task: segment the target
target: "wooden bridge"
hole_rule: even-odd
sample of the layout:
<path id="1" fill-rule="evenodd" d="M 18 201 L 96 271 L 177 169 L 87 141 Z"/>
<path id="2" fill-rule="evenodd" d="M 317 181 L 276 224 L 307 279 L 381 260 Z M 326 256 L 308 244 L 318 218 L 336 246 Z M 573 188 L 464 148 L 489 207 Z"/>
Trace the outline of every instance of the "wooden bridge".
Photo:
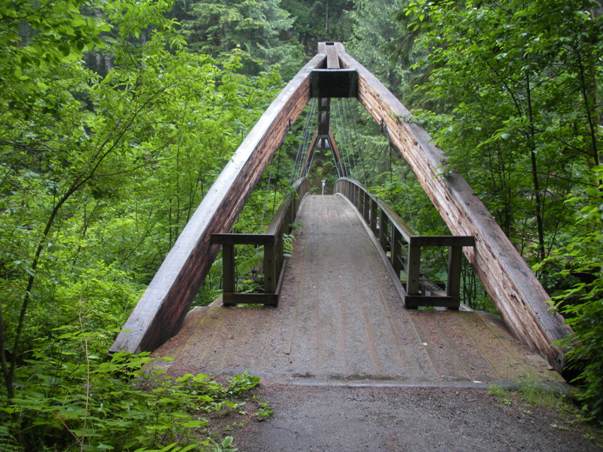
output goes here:
<path id="1" fill-rule="evenodd" d="M 564 355 L 554 342 L 570 332 L 560 316 L 550 310 L 548 294 L 461 175 L 447 170 L 446 158 L 422 128 L 411 122 L 408 110 L 369 71 L 348 54 L 340 43 L 319 43 L 318 54 L 303 67 L 268 108 L 225 167 L 175 243 L 113 345 L 112 350 L 154 350 L 165 344 L 157 353 L 175 355 L 173 370 L 227 373 L 245 369 L 278 380 L 300 378 L 354 380 L 387 380 L 410 383 L 454 383 L 507 381 L 529 373 L 553 379 L 547 367 L 561 369 Z M 452 236 L 418 236 L 408 229 L 395 214 L 349 175 L 349 169 L 338 148 L 330 129 L 330 98 L 356 98 L 387 133 L 390 142 L 410 166 L 451 232 Z M 318 126 L 301 164 L 300 177 L 265 234 L 234 234 L 229 232 L 253 187 L 283 141 L 291 123 L 296 120 L 311 98 L 318 98 Z M 499 310 L 504 324 L 483 313 L 459 311 L 459 273 L 463 253 Z M 238 294 L 234 272 L 235 244 L 263 245 L 264 291 L 256 294 Z M 220 249 L 223 254 L 223 305 L 266 304 L 277 308 L 223 308 L 220 302 L 186 313 Z M 306 178 L 316 147 L 332 151 L 339 177 L 334 194 L 309 196 Z M 444 290 L 424 279 L 421 272 L 421 249 L 430 246 L 445 247 L 449 251 L 447 284 Z M 296 217 L 302 226 L 296 238 L 293 256 L 288 262 L 283 255 L 283 237 Z M 441 306 L 447 310 L 416 311 L 417 306 Z"/>

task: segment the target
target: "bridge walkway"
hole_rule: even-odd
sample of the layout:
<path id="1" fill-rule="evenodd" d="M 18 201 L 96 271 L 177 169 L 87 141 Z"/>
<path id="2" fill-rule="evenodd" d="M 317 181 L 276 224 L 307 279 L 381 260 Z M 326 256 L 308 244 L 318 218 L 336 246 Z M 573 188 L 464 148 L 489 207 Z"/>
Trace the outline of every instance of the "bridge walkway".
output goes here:
<path id="1" fill-rule="evenodd" d="M 265 383 L 390 384 L 416 386 L 466 386 L 515 382 L 524 376 L 558 383 L 562 380 L 539 355 L 530 352 L 510 335 L 500 321 L 484 313 L 458 311 L 412 311 L 404 308 L 389 269 L 384 263 L 382 253 L 354 207 L 340 195 L 309 195 L 304 199 L 298 215 L 299 229 L 296 234 L 293 254 L 288 263 L 278 308 L 223 307 L 217 302 L 207 307 L 193 309 L 188 315 L 180 332 L 155 352 L 155 356 L 170 356 L 175 359 L 167 365 L 170 373 L 199 372 L 228 375 L 246 370 L 263 377 Z"/>

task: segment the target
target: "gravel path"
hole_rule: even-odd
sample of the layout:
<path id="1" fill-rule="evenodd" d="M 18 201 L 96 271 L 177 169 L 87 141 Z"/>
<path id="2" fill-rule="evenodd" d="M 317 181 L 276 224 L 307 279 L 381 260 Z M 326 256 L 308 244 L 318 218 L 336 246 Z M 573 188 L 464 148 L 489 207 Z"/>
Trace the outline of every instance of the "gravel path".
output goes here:
<path id="1" fill-rule="evenodd" d="M 307 451 L 485 451 L 596 451 L 600 449 L 560 415 L 541 408 L 530 407 L 515 400 L 509 405 L 505 405 L 482 389 L 417 388 L 318 386 L 287 385 L 262 388 L 262 396 L 269 401 L 274 410 L 274 417 L 263 422 L 251 422 L 241 431 L 235 434 L 236 443 L 241 451 Z"/>

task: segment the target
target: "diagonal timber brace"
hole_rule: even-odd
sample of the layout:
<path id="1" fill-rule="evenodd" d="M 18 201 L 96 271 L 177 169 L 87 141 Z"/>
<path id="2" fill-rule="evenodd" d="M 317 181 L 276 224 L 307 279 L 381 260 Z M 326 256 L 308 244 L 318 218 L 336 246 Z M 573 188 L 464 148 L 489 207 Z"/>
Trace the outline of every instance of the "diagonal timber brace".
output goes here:
<path id="1" fill-rule="evenodd" d="M 308 174 L 312 165 L 315 150 L 318 146 L 322 150 L 329 149 L 333 156 L 338 177 L 347 177 L 348 173 L 345 163 L 342 157 L 333 135 L 329 129 L 326 135 L 319 135 L 318 133 L 314 133 L 306 152 L 304 159 L 304 163 L 302 167 L 300 177 L 307 177 Z"/>
<path id="2" fill-rule="evenodd" d="M 218 251 L 218 246 L 210 244 L 211 234 L 230 230 L 246 199 L 281 142 L 291 122 L 297 118 L 310 98 L 310 75 L 313 70 L 325 65 L 326 54 L 316 54 L 296 75 L 271 104 L 241 144 L 216 180 L 183 230 L 128 319 L 110 350 L 135 352 L 155 349 L 178 331 L 192 301 L 203 282 Z"/>
<path id="3" fill-rule="evenodd" d="M 410 113 L 378 79 L 345 51 L 344 46 L 337 42 L 336 48 L 342 67 L 358 72 L 358 99 L 377 123 L 385 125 L 392 143 L 412 169 L 422 187 L 453 234 L 475 237 L 475 248 L 464 248 L 463 252 L 475 270 L 486 290 L 495 303 L 506 324 L 519 340 L 542 355 L 559 371 L 563 365 L 563 353 L 554 342 L 571 332 L 560 315 L 552 311 L 549 306 L 550 297 L 492 216 L 461 175 L 453 172 L 444 175 L 447 162 L 445 154 L 433 144 L 427 132 L 419 126 L 410 122 Z"/>

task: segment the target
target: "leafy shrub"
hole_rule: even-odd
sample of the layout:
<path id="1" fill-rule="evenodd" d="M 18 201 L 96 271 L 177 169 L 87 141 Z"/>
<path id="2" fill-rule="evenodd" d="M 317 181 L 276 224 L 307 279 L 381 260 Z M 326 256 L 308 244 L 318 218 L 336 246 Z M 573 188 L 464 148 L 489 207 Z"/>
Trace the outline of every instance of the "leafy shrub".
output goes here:
<path id="1" fill-rule="evenodd" d="M 603 183 L 598 188 L 593 186 L 584 191 L 572 194 L 566 201 L 567 207 L 575 210 L 575 228 L 572 235 L 566 238 L 565 245 L 552 253 L 551 257 L 544 262 L 543 267 L 554 267 L 558 269 L 554 275 L 562 287 L 554 297 L 560 310 L 575 333 L 561 344 L 567 348 L 568 369 L 577 375 L 574 380 L 582 389 L 578 396 L 583 403 L 586 416 L 603 420 L 603 276 L 601 258 L 601 251 L 603 244 Z M 603 167 L 599 166 L 594 172 L 600 182 L 603 176 Z"/>
<path id="2" fill-rule="evenodd" d="M 11 401 L 1 400 L 0 417 L 0 442 L 5 450 L 24 448 L 31 450 L 49 449 L 60 450 L 137 450 L 164 447 L 160 450 L 231 450 L 232 440 L 227 440 L 219 444 L 208 436 L 211 413 L 235 411 L 242 405 L 245 394 L 259 384 L 259 378 L 244 374 L 234 376 L 228 384 L 222 385 L 204 374 L 188 374 L 178 377 L 167 375 L 158 365 L 154 365 L 148 353 L 134 354 L 119 353 L 106 357 L 92 352 L 91 347 L 95 340 L 94 333 L 82 332 L 67 326 L 56 332 L 57 336 L 53 342 L 39 341 L 26 365 L 19 368 L 17 376 L 18 396 Z"/>

